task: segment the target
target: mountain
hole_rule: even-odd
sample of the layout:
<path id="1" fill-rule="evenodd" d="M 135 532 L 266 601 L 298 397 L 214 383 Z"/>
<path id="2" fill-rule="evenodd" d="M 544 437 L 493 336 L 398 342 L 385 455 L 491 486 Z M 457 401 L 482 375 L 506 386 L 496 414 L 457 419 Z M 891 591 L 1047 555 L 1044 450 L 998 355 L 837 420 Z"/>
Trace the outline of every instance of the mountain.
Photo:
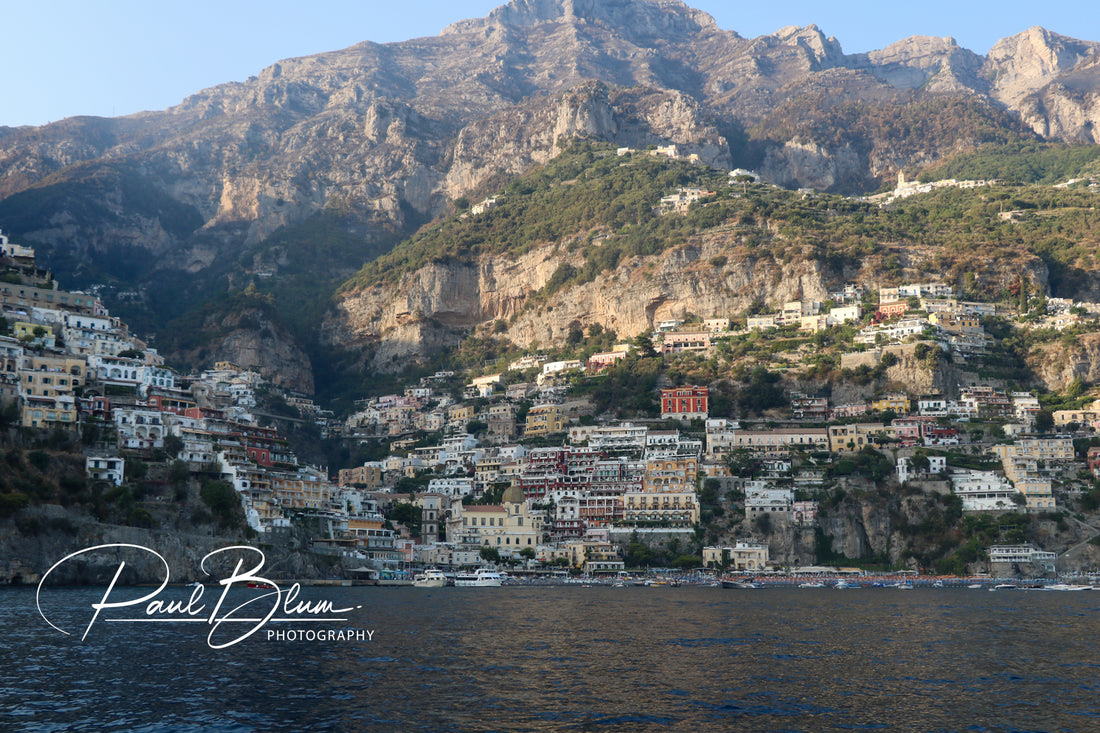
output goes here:
<path id="1" fill-rule="evenodd" d="M 323 330 L 328 343 L 361 350 L 372 371 L 398 371 L 458 345 L 469 336 L 499 340 L 521 349 L 533 344 L 549 348 L 565 346 L 573 332 L 615 332 L 621 339 L 652 332 L 660 321 L 724 317 L 799 299 L 823 301 L 846 283 L 857 282 L 871 289 L 908 282 L 943 281 L 961 292 L 989 300 L 1011 300 L 1020 290 L 1100 301 L 1100 224 L 1095 193 L 1085 189 L 1000 185 L 969 188 L 947 187 L 882 208 L 874 202 L 826 194 L 811 195 L 734 180 L 724 171 L 653 156 L 646 151 L 620 156 L 608 145 L 576 144 L 548 164 L 519 178 L 497 193 L 494 208 L 449 219 L 424 230 L 373 262 L 344 285 Z M 681 211 L 661 211 L 661 199 L 682 189 L 701 191 L 698 200 Z"/>
<path id="2" fill-rule="evenodd" d="M 0 227 L 36 247 L 67 283 L 112 283 L 117 291 L 139 291 L 138 304 L 111 302 L 112 310 L 153 332 L 197 305 L 252 285 L 274 291 L 281 318 L 301 342 L 316 340 L 315 325 L 299 314 L 319 312 L 338 283 L 427 223 L 454 211 L 456 200 L 489 194 L 532 166 L 546 163 L 576 136 L 637 148 L 671 144 L 711 165 L 753 167 L 772 183 L 857 194 L 988 142 L 1007 144 L 1049 139 L 1097 143 L 1100 43 L 1075 40 L 1035 28 L 1001 41 L 983 58 L 946 39 L 913 37 L 868 54 L 849 54 L 816 26 L 788 27 L 752 40 L 719 28 L 711 17 L 676 0 L 514 0 L 482 18 L 455 23 L 438 36 L 388 44 L 363 43 L 338 51 L 278 62 L 248 80 L 200 91 L 169 110 L 113 119 L 73 118 L 37 128 L 0 128 Z M 206 358 L 234 358 L 229 346 L 210 345 Z"/>

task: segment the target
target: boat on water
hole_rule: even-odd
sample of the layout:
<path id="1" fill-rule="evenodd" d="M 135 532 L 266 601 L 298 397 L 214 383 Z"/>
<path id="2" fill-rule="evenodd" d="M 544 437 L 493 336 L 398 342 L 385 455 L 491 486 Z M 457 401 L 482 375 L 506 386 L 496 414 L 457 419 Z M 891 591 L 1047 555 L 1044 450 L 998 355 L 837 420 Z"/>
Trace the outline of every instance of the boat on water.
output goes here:
<path id="1" fill-rule="evenodd" d="M 760 588 L 760 585 L 754 582 L 746 580 L 722 580 L 721 583 L 722 588 L 733 589 L 756 589 Z"/>
<path id="2" fill-rule="evenodd" d="M 426 588 L 433 588 L 444 587 L 448 584 L 449 580 L 441 570 L 435 569 L 428 569 L 421 573 L 415 575 L 412 583 L 413 587 Z"/>
<path id="3" fill-rule="evenodd" d="M 488 568 L 478 568 L 474 573 L 461 573 L 456 575 L 454 581 L 455 587 L 501 587 L 504 577 L 496 571 Z"/>
<path id="4" fill-rule="evenodd" d="M 1071 592 L 1078 591 L 1093 590 L 1093 587 L 1089 585 L 1084 585 L 1060 583 L 1046 584 L 1039 589 L 1049 591 Z"/>

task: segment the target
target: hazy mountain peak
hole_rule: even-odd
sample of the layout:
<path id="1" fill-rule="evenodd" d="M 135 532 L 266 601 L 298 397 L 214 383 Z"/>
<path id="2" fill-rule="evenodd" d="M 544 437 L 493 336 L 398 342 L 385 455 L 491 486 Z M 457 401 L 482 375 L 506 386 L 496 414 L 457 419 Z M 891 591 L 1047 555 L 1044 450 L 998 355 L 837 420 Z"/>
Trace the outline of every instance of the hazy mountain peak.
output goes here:
<path id="1" fill-rule="evenodd" d="M 705 29 L 717 29 L 716 22 L 709 14 L 689 7 L 680 0 L 512 0 L 506 4 L 493 10 L 486 18 L 460 21 L 444 29 L 443 34 L 468 32 L 494 25 L 505 25 L 517 27 L 530 27 L 544 23 L 567 22 L 602 23 L 616 28 L 655 33 L 695 33 Z"/>
<path id="2" fill-rule="evenodd" d="M 915 35 L 896 42 L 882 49 L 859 55 L 869 63 L 871 72 L 878 78 L 899 89 L 916 89 L 923 88 L 929 91 L 966 93 L 966 89 L 987 91 L 988 82 L 981 77 L 980 72 L 984 59 L 971 51 L 958 45 L 954 38 Z"/>
<path id="3" fill-rule="evenodd" d="M 803 27 L 792 25 L 783 27 L 771 35 L 782 43 L 788 45 L 796 45 L 807 51 L 819 62 L 827 62 L 831 65 L 838 65 L 843 62 L 844 54 L 839 41 L 833 36 L 826 37 L 816 24 L 812 23 Z"/>
<path id="4" fill-rule="evenodd" d="M 1000 40 L 991 48 L 987 62 L 995 74 L 994 91 L 1001 100 L 1012 103 L 1049 82 L 1052 77 L 1068 71 L 1100 51 L 1100 43 L 1092 41 L 1082 41 L 1055 33 L 1039 26 L 1035 26 L 1022 32 Z"/>
<path id="5" fill-rule="evenodd" d="M 960 48 L 953 37 L 940 37 L 921 35 L 914 35 L 895 42 L 880 50 L 872 51 L 868 54 L 871 58 L 882 57 L 918 57 L 933 53 L 949 53 Z"/>

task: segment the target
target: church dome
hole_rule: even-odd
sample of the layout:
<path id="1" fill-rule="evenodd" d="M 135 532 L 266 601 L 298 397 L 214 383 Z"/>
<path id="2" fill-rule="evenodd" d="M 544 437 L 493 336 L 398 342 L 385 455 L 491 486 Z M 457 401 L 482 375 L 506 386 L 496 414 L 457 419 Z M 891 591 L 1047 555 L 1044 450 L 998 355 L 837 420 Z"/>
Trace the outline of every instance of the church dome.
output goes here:
<path id="1" fill-rule="evenodd" d="M 513 485 L 504 491 L 502 498 L 502 504 L 522 504 L 525 500 L 524 494 L 521 487 L 517 485 Z"/>

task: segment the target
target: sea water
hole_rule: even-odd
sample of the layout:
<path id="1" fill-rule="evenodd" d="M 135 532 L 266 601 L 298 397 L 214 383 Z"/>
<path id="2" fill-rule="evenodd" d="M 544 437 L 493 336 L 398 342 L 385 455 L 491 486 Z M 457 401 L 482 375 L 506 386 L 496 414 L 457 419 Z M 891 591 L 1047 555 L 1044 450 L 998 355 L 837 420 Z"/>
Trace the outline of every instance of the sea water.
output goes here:
<path id="1" fill-rule="evenodd" d="M 103 588 L 44 589 L 50 622 L 75 633 L 66 636 L 45 622 L 32 589 L 0 589 L 0 731 L 732 731 L 1100 731 L 1100 655 L 1095 644 L 1100 623 L 1100 594 L 948 588 L 834 590 L 783 588 L 736 590 L 707 587 L 557 587 L 479 588 L 306 588 L 301 598 L 325 599 L 348 611 L 340 622 L 286 623 L 266 627 L 230 647 L 211 648 L 207 622 L 109 623 L 107 610 L 80 641 Z M 187 599 L 191 589 L 167 588 L 162 597 Z"/>

